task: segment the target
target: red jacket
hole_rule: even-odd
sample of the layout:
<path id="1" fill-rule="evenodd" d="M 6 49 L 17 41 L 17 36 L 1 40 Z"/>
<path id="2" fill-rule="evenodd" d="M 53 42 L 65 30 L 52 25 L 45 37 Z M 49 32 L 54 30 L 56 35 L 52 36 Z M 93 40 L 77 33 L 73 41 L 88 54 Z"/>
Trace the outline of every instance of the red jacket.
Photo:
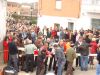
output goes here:
<path id="1" fill-rule="evenodd" d="M 3 41 L 3 46 L 4 50 L 8 50 L 8 42 L 7 41 Z"/>
<path id="2" fill-rule="evenodd" d="M 51 37 L 56 37 L 57 35 L 57 31 L 56 30 L 52 30 L 51 35 L 53 36 Z"/>
<path id="3" fill-rule="evenodd" d="M 91 47 L 90 52 L 91 54 L 95 54 L 97 49 L 97 43 L 94 41 L 93 40 L 90 44 Z"/>
<path id="4" fill-rule="evenodd" d="M 48 51 L 47 47 L 43 46 L 39 49 L 42 51 L 42 50 L 46 50 L 46 55 L 47 57 L 52 54 L 50 51 Z"/>

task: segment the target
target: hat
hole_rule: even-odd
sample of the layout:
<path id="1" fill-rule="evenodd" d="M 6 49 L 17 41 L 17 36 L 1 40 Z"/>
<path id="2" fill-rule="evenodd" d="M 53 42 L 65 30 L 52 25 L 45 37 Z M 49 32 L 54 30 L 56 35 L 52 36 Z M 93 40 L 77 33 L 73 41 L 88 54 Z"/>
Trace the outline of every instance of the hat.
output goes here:
<path id="1" fill-rule="evenodd" d="M 31 44 L 33 42 L 31 40 L 27 39 L 26 42 L 26 44 Z"/>
<path id="2" fill-rule="evenodd" d="M 54 43 L 53 47 L 54 45 L 54 47 L 58 47 L 58 43 Z"/>
<path id="3" fill-rule="evenodd" d="M 71 43 L 70 46 L 73 47 L 74 45 L 74 43 Z"/>
<path id="4" fill-rule="evenodd" d="M 58 47 L 59 46 L 55 44 L 54 47 Z"/>
<path id="5" fill-rule="evenodd" d="M 92 41 L 96 41 L 96 38 L 92 38 Z"/>

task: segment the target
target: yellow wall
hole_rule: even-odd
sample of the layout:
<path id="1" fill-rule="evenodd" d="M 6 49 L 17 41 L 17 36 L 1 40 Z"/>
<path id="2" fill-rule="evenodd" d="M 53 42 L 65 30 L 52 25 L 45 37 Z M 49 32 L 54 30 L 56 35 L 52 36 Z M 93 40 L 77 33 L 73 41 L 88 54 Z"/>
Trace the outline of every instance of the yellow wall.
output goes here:
<path id="1" fill-rule="evenodd" d="M 56 0 L 39 0 L 39 14 L 42 15 L 56 16 L 69 17 L 71 17 L 78 18 L 80 13 L 80 2 L 81 4 L 80 0 L 62 0 L 62 9 L 58 10 L 57 8 L 56 10 Z"/>

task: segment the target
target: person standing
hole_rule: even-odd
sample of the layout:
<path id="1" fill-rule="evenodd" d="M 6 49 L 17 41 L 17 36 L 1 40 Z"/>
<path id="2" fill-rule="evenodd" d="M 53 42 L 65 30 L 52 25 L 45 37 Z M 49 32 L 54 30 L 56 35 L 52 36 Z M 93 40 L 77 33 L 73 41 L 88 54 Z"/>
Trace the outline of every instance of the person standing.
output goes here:
<path id="1" fill-rule="evenodd" d="M 45 67 L 46 55 L 46 51 L 47 50 L 43 49 L 39 52 L 39 54 L 37 58 L 37 66 L 36 75 L 44 75 L 45 73 Z"/>
<path id="2" fill-rule="evenodd" d="M 66 58 L 67 58 L 66 53 L 67 55 L 67 51 L 70 47 L 70 41 L 71 40 L 67 39 L 64 45 L 65 45 L 64 48 L 64 53 Z M 68 64 L 67 63 L 67 59 L 66 61 L 64 70 L 66 71 L 67 69 Z"/>
<path id="3" fill-rule="evenodd" d="M 65 50 L 62 50 L 61 44 L 62 44 L 61 40 L 59 44 L 61 46 L 55 45 L 54 44 L 55 52 L 55 58 L 57 62 L 57 75 L 62 75 L 64 65 L 66 60 L 65 61 L 65 56 L 63 51 Z"/>
<path id="4" fill-rule="evenodd" d="M 94 39 L 93 37 L 92 40 L 90 44 L 90 53 L 92 54 L 96 54 L 97 53 L 97 49 L 98 47 L 96 41 L 95 37 Z M 94 65 L 93 61 L 94 57 L 95 56 L 90 56 L 90 65 Z"/>
<path id="5" fill-rule="evenodd" d="M 97 59 L 98 63 L 96 69 L 96 75 L 100 75 L 100 45 L 99 48 L 97 56 Z"/>
<path id="6" fill-rule="evenodd" d="M 31 33 L 32 43 L 35 43 L 36 37 L 37 36 L 34 30 L 32 30 Z"/>
<path id="7" fill-rule="evenodd" d="M 28 70 L 30 69 L 31 73 L 33 71 L 34 63 L 34 50 L 38 48 L 33 44 L 32 45 L 32 41 L 28 39 L 26 41 L 25 49 L 26 59 L 25 63 L 26 67 L 26 72 L 30 71 Z"/>
<path id="8" fill-rule="evenodd" d="M 76 49 L 76 53 L 81 53 L 79 52 L 80 48 L 80 44 L 81 45 L 83 41 L 83 37 L 78 37 L 80 38 L 76 41 L 75 45 Z M 76 67 L 80 67 L 81 66 L 81 62 L 80 57 L 79 55 L 76 59 Z"/>
<path id="9" fill-rule="evenodd" d="M 76 53 L 73 47 L 74 47 L 74 44 L 69 45 L 72 47 L 70 48 L 69 48 L 66 54 L 67 59 L 66 57 L 68 65 L 67 67 L 67 71 L 65 75 L 73 75 L 73 69 L 72 65 L 73 67 L 73 62 L 76 57 Z"/>
<path id="10" fill-rule="evenodd" d="M 12 38 L 14 39 L 11 41 L 10 40 L 8 44 L 9 54 L 9 59 L 8 64 L 9 66 L 13 66 L 18 73 L 19 69 L 18 71 L 18 51 L 17 47 L 15 43 L 16 42 L 16 38 Z M 13 65 L 12 64 L 13 62 Z"/>
<path id="11" fill-rule="evenodd" d="M 6 36 L 3 42 L 4 55 L 4 63 L 7 63 L 8 61 L 8 37 Z"/>
<path id="12" fill-rule="evenodd" d="M 80 57 L 81 59 L 81 71 L 87 71 L 88 69 L 88 64 L 89 58 L 88 60 L 89 50 L 89 44 L 87 43 L 86 42 L 83 38 L 82 40 L 82 43 L 79 47 L 79 51 L 81 55 Z"/>

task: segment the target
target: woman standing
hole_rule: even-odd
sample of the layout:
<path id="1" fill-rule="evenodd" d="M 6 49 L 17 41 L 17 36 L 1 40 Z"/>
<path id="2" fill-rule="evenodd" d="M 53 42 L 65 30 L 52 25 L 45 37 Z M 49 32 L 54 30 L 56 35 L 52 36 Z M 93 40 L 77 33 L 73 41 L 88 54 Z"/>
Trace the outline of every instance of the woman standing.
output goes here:
<path id="1" fill-rule="evenodd" d="M 45 75 L 44 72 L 45 74 L 45 69 L 46 69 L 45 65 L 46 57 L 46 50 L 44 48 L 42 51 L 41 50 L 37 59 L 37 63 L 38 61 L 37 66 L 36 75 Z"/>
<path id="2" fill-rule="evenodd" d="M 4 63 L 7 63 L 8 61 L 8 37 L 6 36 L 3 42 L 3 46 L 4 54 Z"/>
<path id="3" fill-rule="evenodd" d="M 92 54 L 96 54 L 97 52 L 97 46 L 98 48 L 96 41 L 96 39 L 94 38 L 92 38 L 92 42 L 90 44 L 91 47 L 90 52 Z M 94 65 L 93 61 L 94 57 L 92 56 L 90 56 L 90 65 Z"/>

